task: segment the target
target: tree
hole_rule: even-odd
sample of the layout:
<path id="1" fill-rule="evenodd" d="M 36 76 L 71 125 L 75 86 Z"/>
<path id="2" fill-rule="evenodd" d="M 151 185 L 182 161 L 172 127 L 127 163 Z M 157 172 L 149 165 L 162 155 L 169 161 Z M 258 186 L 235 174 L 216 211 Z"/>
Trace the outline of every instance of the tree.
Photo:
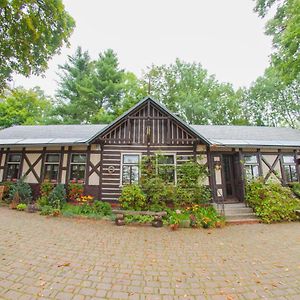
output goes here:
<path id="1" fill-rule="evenodd" d="M 145 77 L 151 77 L 151 94 L 158 99 L 172 111 L 178 113 L 186 122 L 194 124 L 243 124 L 248 123 L 243 117 L 241 107 L 241 100 L 239 93 L 235 92 L 232 86 L 227 83 L 219 83 L 214 76 L 210 76 L 206 70 L 199 64 L 193 63 L 187 63 L 177 59 L 173 65 L 153 66 Z"/>
<path id="2" fill-rule="evenodd" d="M 275 15 L 267 22 L 266 29 L 266 33 L 273 37 L 273 44 L 275 51 L 272 56 L 272 64 L 281 77 L 286 83 L 290 84 L 293 80 L 297 79 L 300 72 L 300 0 L 256 0 L 255 10 L 262 18 L 266 16 L 272 7 L 277 3 L 277 9 Z"/>
<path id="3" fill-rule="evenodd" d="M 13 72 L 28 76 L 31 74 L 40 75 L 47 67 L 47 62 L 53 55 L 58 53 L 64 43 L 67 43 L 75 25 L 74 21 L 70 15 L 65 11 L 64 6 L 61 0 L 1 0 L 0 6 L 0 91 L 4 88 L 8 82 L 12 77 Z"/>
<path id="4" fill-rule="evenodd" d="M 74 56 L 70 56 L 67 63 L 59 68 L 62 70 L 60 77 L 59 87 L 57 91 L 56 120 L 65 123 L 109 123 L 133 105 L 146 94 L 142 81 L 138 80 L 134 74 L 120 69 L 117 55 L 110 49 L 100 54 L 96 61 L 91 61 L 88 52 L 83 52 L 79 47 Z"/>
<path id="5" fill-rule="evenodd" d="M 0 127 L 7 127 L 15 125 L 28 125 L 43 124 L 47 123 L 47 120 L 52 107 L 51 99 L 45 96 L 43 92 L 38 88 L 27 90 L 21 88 L 17 88 L 13 90 L 5 92 L 3 98 L 0 102 Z"/>
<path id="6" fill-rule="evenodd" d="M 82 89 L 84 89 L 83 85 L 86 84 L 87 79 L 91 77 L 92 70 L 93 68 L 91 59 L 87 51 L 83 52 L 81 47 L 78 47 L 73 56 L 68 56 L 68 61 L 64 65 L 60 65 L 59 68 L 62 71 L 59 75 L 60 80 L 58 83 L 58 88 L 56 94 L 56 107 L 54 111 L 54 117 L 56 118 L 56 122 L 71 123 L 86 123 L 90 116 L 86 108 L 89 104 L 87 99 L 83 99 Z"/>
<path id="7" fill-rule="evenodd" d="M 295 128 L 300 127 L 300 75 L 291 84 L 287 85 L 278 78 L 276 70 L 270 66 L 265 72 L 264 76 L 258 78 L 245 94 L 246 101 L 249 120 L 253 125 L 268 126 L 289 126 Z"/>

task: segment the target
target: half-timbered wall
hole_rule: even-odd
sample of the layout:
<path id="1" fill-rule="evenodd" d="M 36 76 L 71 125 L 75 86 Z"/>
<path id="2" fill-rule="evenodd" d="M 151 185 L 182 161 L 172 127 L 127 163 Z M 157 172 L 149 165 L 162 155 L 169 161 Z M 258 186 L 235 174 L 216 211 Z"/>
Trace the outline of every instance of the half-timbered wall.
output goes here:
<path id="1" fill-rule="evenodd" d="M 147 101 L 144 106 L 140 107 L 139 109 L 128 116 L 115 126 L 106 134 L 101 138 L 108 144 L 133 144 L 144 145 L 148 144 L 157 145 L 177 145 L 192 144 L 195 138 L 177 122 L 174 122 L 171 117 L 161 111 L 153 104 Z"/>

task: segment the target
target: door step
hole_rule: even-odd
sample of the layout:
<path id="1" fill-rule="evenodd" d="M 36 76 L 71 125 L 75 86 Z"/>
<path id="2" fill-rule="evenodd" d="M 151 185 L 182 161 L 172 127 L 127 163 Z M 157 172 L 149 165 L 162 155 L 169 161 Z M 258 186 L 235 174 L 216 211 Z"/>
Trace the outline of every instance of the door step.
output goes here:
<path id="1" fill-rule="evenodd" d="M 259 223 L 260 221 L 258 217 L 254 213 L 252 208 L 246 206 L 245 203 L 235 203 L 233 204 L 224 204 L 224 212 L 226 223 L 231 224 L 248 224 Z M 220 206 L 216 208 L 220 213 Z"/>

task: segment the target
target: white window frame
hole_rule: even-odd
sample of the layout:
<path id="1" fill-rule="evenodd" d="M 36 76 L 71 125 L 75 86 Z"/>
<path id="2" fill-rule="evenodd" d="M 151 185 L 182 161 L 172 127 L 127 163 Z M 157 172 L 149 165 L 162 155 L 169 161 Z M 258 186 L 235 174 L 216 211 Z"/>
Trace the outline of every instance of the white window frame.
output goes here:
<path id="1" fill-rule="evenodd" d="M 60 166 L 61 158 L 61 154 L 59 153 L 46 153 L 45 155 L 45 159 L 43 169 L 43 180 L 45 180 L 46 166 L 47 165 L 58 165 L 58 172 L 57 179 L 54 181 L 58 182 L 59 178 Z M 59 159 L 58 162 L 47 162 L 47 156 L 49 155 L 58 155 Z M 50 179 L 50 182 L 55 180 Z"/>
<path id="2" fill-rule="evenodd" d="M 155 160 L 156 164 L 156 173 L 158 176 L 158 156 L 173 156 L 174 158 L 174 184 L 176 187 L 177 183 L 177 154 L 173 152 L 165 152 L 161 153 L 157 153 L 155 154 L 156 158 Z M 159 164 L 162 166 L 171 166 L 171 164 Z"/>
<path id="3" fill-rule="evenodd" d="M 73 180 L 72 178 L 71 180 L 71 171 L 72 165 L 85 165 L 85 178 L 83 180 L 85 184 L 87 177 L 86 171 L 87 159 L 87 154 L 85 153 L 71 153 L 70 158 L 69 172 L 69 176 L 68 176 L 69 178 L 67 179 L 69 182 Z M 73 155 L 85 155 L 86 159 L 85 163 L 72 163 L 72 159 Z M 78 179 L 77 180 L 78 182 Z"/>
<path id="4" fill-rule="evenodd" d="M 260 172 L 259 170 L 260 166 L 259 162 L 259 158 L 257 154 L 258 153 L 247 153 L 245 154 L 244 155 L 244 172 L 246 180 L 254 180 L 260 177 Z M 247 175 L 246 166 L 250 166 L 252 171 L 252 175 L 253 175 L 253 166 L 257 166 L 258 170 L 258 176 L 251 176 L 253 177 L 251 178 L 247 178 Z M 255 156 L 256 158 L 256 163 L 251 163 L 253 162 L 247 163 L 246 164 L 245 157 L 246 156 Z"/>
<path id="5" fill-rule="evenodd" d="M 135 155 L 139 156 L 139 161 L 138 166 L 139 172 L 138 170 L 139 175 L 139 179 L 140 181 L 141 173 L 141 163 L 142 155 L 141 153 L 131 152 L 123 152 L 125 153 L 121 153 L 120 159 L 121 157 L 120 168 L 120 187 L 121 187 L 125 186 L 123 184 L 122 178 L 123 180 L 123 165 L 127 165 L 128 164 L 123 164 L 123 159 L 124 155 Z"/>
<path id="6" fill-rule="evenodd" d="M 5 176 L 6 176 L 6 180 L 12 181 L 11 180 L 19 179 L 21 178 L 21 174 L 22 170 L 19 168 L 21 168 L 21 164 L 23 157 L 22 153 L 17 153 L 11 152 L 13 153 L 8 153 L 7 156 L 7 168 Z M 9 165 L 19 165 L 18 173 L 17 178 L 8 178 L 8 169 Z M 20 156 L 20 161 L 18 162 L 9 161 L 10 157 L 11 156 L 13 155 L 17 155 Z"/>
<path id="7" fill-rule="evenodd" d="M 286 154 L 282 154 L 282 170 L 283 172 L 282 177 L 287 184 L 289 183 L 298 182 L 299 178 L 298 177 L 297 170 L 297 166 L 295 156 L 294 154 L 284 153 Z M 285 172 L 285 166 L 288 166 L 289 168 L 289 170 L 291 170 L 291 166 L 294 166 L 296 171 L 296 181 L 288 181 L 288 179 Z M 288 162 L 284 162 L 284 157 L 293 157 L 293 163 Z"/>

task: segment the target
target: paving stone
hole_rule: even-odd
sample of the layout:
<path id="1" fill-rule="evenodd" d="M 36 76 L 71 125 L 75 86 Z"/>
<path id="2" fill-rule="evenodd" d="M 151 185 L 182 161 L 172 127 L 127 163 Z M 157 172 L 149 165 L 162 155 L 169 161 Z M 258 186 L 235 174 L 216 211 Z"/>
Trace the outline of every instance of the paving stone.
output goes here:
<path id="1" fill-rule="evenodd" d="M 163 300 L 230 299 L 238 300 L 271 299 L 298 300 L 300 292 L 300 280 L 299 255 L 300 251 L 299 222 L 267 225 L 259 224 L 226 227 L 222 229 L 204 230 L 189 229 L 172 232 L 166 227 L 156 230 L 150 226 L 127 226 L 120 228 L 107 221 L 80 220 L 63 218 L 49 218 L 34 214 L 19 213 L 0 206 L 0 299 L 19 299 L 23 300 L 34 299 L 70 299 L 74 300 L 113 299 Z"/>

